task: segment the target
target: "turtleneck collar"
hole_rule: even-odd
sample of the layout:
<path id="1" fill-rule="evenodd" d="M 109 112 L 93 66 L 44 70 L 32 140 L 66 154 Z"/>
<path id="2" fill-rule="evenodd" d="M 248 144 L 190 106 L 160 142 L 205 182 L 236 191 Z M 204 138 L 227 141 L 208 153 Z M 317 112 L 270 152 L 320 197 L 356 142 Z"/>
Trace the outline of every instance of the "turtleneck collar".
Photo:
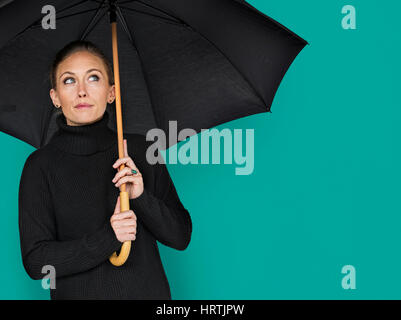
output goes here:
<path id="1" fill-rule="evenodd" d="M 58 148 L 68 153 L 79 155 L 90 155 L 110 148 L 117 140 L 117 135 L 108 127 L 109 115 L 106 110 L 102 118 L 95 122 L 90 124 L 78 126 L 71 126 L 66 123 L 66 119 L 63 113 L 59 114 L 56 118 L 56 122 L 59 129 L 52 139 L 52 144 Z"/>

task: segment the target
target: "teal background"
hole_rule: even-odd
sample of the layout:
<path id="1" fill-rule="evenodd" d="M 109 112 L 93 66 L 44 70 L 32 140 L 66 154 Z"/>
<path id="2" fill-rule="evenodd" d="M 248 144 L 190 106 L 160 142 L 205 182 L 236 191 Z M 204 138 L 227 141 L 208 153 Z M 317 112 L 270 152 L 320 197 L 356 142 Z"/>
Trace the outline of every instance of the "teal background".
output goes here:
<path id="1" fill-rule="evenodd" d="M 192 241 L 186 251 L 178 251 L 159 244 L 163 262 L 171 287 L 173 299 L 400 299 L 401 270 L 400 141 L 401 135 L 400 70 L 401 44 L 399 40 L 401 1 L 307 0 L 303 1 L 285 0 L 249 0 L 251 4 L 298 34 L 310 43 L 299 55 L 285 76 L 272 105 L 272 113 L 259 114 L 220 125 L 217 129 L 254 129 L 255 141 L 254 173 L 247 176 L 234 175 L 236 164 L 194 165 L 169 164 L 168 168 L 183 203 L 191 214 L 193 225 Z M 3 221 L 0 225 L 1 260 L 0 267 L 1 280 L 0 299 L 49 299 L 49 292 L 41 288 L 41 282 L 30 279 L 23 268 L 20 253 L 18 226 L 18 191 L 20 175 L 26 158 L 34 149 L 27 144 L 0 132 L 1 159 L 0 206 Z M 346 5 L 355 5 L 357 17 L 357 30 L 343 30 L 341 8 Z M 343 290 L 341 267 L 349 264 L 356 268 L 356 290 Z"/>

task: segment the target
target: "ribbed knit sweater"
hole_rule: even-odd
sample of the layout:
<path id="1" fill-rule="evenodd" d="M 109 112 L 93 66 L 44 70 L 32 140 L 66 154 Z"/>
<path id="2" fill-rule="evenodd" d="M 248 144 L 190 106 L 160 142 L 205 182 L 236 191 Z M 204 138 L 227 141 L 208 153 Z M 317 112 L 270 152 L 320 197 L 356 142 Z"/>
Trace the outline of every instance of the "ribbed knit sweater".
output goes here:
<path id="1" fill-rule="evenodd" d="M 19 226 L 22 260 L 25 270 L 32 279 L 42 279 L 49 271 L 42 272 L 42 266 L 51 265 L 56 269 L 56 289 L 50 289 L 50 299 L 171 299 L 170 287 L 161 260 L 156 240 L 165 245 L 178 250 L 185 250 L 190 242 L 192 230 L 192 222 L 189 214 L 180 201 L 165 164 L 149 164 L 146 159 L 146 149 L 150 144 L 143 135 L 125 134 L 129 153 L 142 175 L 144 183 L 144 192 L 138 197 L 130 200 L 130 208 L 137 215 L 137 228 L 136 239 L 132 242 L 130 255 L 125 264 L 119 267 L 112 265 L 108 259 L 113 252 L 119 253 L 122 243 L 117 239 L 110 222 L 120 190 L 111 182 L 117 172 L 112 166 L 118 157 L 117 134 L 106 126 L 110 116 L 105 112 L 103 118 L 89 125 L 77 126 L 67 125 L 64 114 L 59 114 L 56 121 L 59 129 L 48 144 L 30 154 L 25 163 L 21 176 L 19 192 Z"/>

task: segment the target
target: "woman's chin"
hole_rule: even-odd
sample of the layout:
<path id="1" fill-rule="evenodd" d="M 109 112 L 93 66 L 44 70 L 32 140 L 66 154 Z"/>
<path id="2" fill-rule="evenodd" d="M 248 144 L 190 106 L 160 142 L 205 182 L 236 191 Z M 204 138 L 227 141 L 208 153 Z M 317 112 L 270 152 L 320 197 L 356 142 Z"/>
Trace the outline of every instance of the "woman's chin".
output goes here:
<path id="1" fill-rule="evenodd" d="M 83 125 L 98 121 L 102 116 L 102 113 L 97 112 L 97 110 L 93 107 L 87 107 L 83 108 L 74 108 L 74 115 L 71 120 L 73 122 L 77 124 L 78 125 Z"/>

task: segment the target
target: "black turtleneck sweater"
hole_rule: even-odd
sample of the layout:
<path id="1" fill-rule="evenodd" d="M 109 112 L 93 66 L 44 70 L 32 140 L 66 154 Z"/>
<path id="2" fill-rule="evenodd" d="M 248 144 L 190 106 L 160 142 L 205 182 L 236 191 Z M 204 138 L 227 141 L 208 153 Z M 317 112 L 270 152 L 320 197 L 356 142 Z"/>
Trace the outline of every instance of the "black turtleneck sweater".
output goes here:
<path id="1" fill-rule="evenodd" d="M 167 246 L 183 251 L 190 242 L 192 230 L 192 222 L 189 214 L 180 201 L 165 164 L 149 164 L 146 159 L 146 150 L 150 144 L 143 135 L 126 134 L 129 155 L 134 161 L 143 176 L 144 191 L 137 199 L 130 199 L 130 208 L 137 215 L 137 231 L 136 238 L 132 243 L 130 255 L 125 264 L 119 267 L 112 265 L 108 259 L 113 252 L 119 252 L 122 244 L 116 237 L 110 222 L 120 190 L 111 182 L 118 170 L 111 166 L 118 158 L 117 134 L 107 127 L 109 116 L 106 111 L 103 118 L 91 124 L 82 126 L 67 126 L 64 115 L 60 114 L 57 119 L 59 130 L 46 146 L 34 151 L 27 159 L 21 176 L 19 194 L 19 225 L 22 259 L 25 270 L 32 279 L 41 279 L 50 271 L 42 268 L 47 265 L 53 266 L 56 273 L 55 289 L 50 289 L 50 299 L 171 299 L 170 288 L 160 257 L 156 240 Z"/>

